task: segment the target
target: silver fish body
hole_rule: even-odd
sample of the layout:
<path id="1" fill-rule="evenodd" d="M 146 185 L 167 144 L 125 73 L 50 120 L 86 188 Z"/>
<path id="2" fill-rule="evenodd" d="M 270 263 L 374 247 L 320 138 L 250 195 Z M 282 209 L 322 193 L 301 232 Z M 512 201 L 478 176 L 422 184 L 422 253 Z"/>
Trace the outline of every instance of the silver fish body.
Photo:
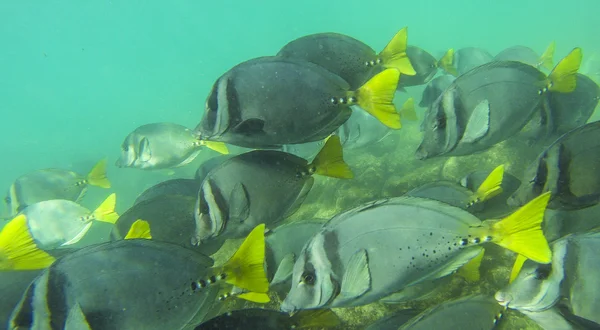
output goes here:
<path id="1" fill-rule="evenodd" d="M 313 63 L 289 58 L 277 57 L 263 57 L 241 63 L 227 72 L 216 81 L 207 99 L 205 113 L 196 131 L 203 139 L 224 142 L 244 147 L 261 148 L 316 141 L 324 139 L 348 119 L 352 112 L 349 105 L 331 101 L 335 99 L 346 97 L 350 87 L 342 78 Z"/>
<path id="2" fill-rule="evenodd" d="M 475 47 L 467 47 L 456 50 L 454 54 L 453 64 L 457 71 L 460 76 L 475 68 L 493 61 L 494 57 L 487 51 L 483 49 Z"/>
<path id="3" fill-rule="evenodd" d="M 539 194 L 550 191 L 552 195 L 548 208 L 553 209 L 574 210 L 592 206 L 600 202 L 600 176 L 597 169 L 600 163 L 600 121 L 584 125 L 565 134 L 544 150 L 526 170 L 521 184 L 517 191 L 508 199 L 510 205 L 522 205 Z"/>
<path id="4" fill-rule="evenodd" d="M 532 49 L 526 46 L 518 45 L 511 47 L 507 48 L 498 53 L 494 58 L 495 61 L 518 61 L 527 64 L 531 66 L 536 67 L 540 64 L 540 56 Z"/>
<path id="5" fill-rule="evenodd" d="M 358 306 L 371 303 L 411 285 L 445 276 L 480 253 L 482 248 L 477 244 L 461 244 L 473 226 L 481 226 L 481 221 L 467 212 L 438 201 L 412 197 L 400 197 L 371 203 L 345 212 L 331 219 L 304 247 L 294 266 L 291 289 L 281 307 L 283 311 L 329 307 L 343 307 Z M 370 230 L 364 231 L 366 223 Z"/>
<path id="6" fill-rule="evenodd" d="M 170 123 L 154 123 L 141 126 L 136 129 L 127 136 L 121 146 L 121 155 L 115 164 L 119 167 L 126 167 L 137 168 L 147 170 L 173 168 L 185 165 L 193 161 L 200 151 L 202 146 L 201 141 L 195 136 L 191 130 L 181 125 Z"/>
<path id="7" fill-rule="evenodd" d="M 79 250 L 60 259 L 42 273 L 30 286 L 12 315 L 10 326 L 31 329 L 51 329 L 58 328 L 87 329 L 181 329 L 194 320 L 195 316 L 212 307 L 219 290 L 218 286 L 210 286 L 199 292 L 194 292 L 191 284 L 206 273 L 213 263 L 210 258 L 178 246 L 152 240 L 138 239 L 140 240 L 125 240 L 92 246 Z"/>
<path id="8" fill-rule="evenodd" d="M 414 86 L 426 84 L 434 77 L 438 70 L 437 61 L 430 53 L 418 47 L 409 45 L 406 49 L 406 53 L 416 73 L 417 74 L 411 76 L 407 75 L 403 75 L 399 81 L 398 88 Z"/>
<path id="9" fill-rule="evenodd" d="M 427 111 L 422 126 L 424 133 L 423 139 L 417 150 L 417 158 L 424 159 L 442 155 L 447 156 L 465 155 L 482 151 L 512 136 L 523 128 L 542 103 L 540 83 L 544 82 L 546 78 L 545 74 L 535 68 L 519 62 L 493 62 L 476 68 L 456 79 L 431 106 Z"/>
<path id="10" fill-rule="evenodd" d="M 423 91 L 421 100 L 419 104 L 420 107 L 428 107 L 439 98 L 439 97 L 450 85 L 456 78 L 452 75 L 446 74 L 437 77 L 428 82 L 424 90 Z"/>

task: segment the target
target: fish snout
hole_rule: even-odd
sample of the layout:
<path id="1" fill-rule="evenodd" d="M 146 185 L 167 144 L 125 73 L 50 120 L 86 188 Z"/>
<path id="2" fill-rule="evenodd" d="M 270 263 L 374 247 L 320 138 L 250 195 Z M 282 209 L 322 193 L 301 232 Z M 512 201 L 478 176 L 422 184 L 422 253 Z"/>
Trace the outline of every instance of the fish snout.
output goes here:
<path id="1" fill-rule="evenodd" d="M 416 159 L 419 160 L 424 160 L 428 158 L 428 152 L 424 150 L 425 149 L 420 146 L 419 146 L 416 151 L 415 154 Z"/>
<path id="2" fill-rule="evenodd" d="M 495 294 L 495 298 L 500 305 L 505 307 L 509 307 L 508 306 L 512 299 L 512 295 L 509 294 L 509 293 L 501 291 L 499 291 Z"/>
<path id="3" fill-rule="evenodd" d="M 282 312 L 290 314 L 290 316 L 294 315 L 298 309 L 297 308 L 297 307 L 292 304 L 288 303 L 285 299 L 281 304 L 280 309 Z"/>

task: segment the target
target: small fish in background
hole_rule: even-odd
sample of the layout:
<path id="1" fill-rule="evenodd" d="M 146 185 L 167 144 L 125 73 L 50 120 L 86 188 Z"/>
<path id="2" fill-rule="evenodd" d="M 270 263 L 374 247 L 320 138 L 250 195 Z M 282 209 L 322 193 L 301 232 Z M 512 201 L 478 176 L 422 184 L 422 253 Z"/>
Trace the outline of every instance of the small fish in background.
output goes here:
<path id="1" fill-rule="evenodd" d="M 458 269 L 481 255 L 484 243 L 493 243 L 542 263 L 550 263 L 551 251 L 541 229 L 544 213 L 550 196 L 547 192 L 500 221 L 482 221 L 466 211 L 435 200 L 412 197 L 400 197 L 381 200 L 369 203 L 339 214 L 331 219 L 306 243 L 293 268 L 292 287 L 281 306 L 281 311 L 290 312 L 306 309 L 363 306 L 413 285 L 452 274 Z M 382 247 L 395 253 L 381 253 Z"/>
<path id="2" fill-rule="evenodd" d="M 414 75 L 401 75 L 398 85 L 398 89 L 401 89 L 405 87 L 415 86 L 427 84 L 435 76 L 438 71 L 438 62 L 435 57 L 423 49 L 418 47 L 409 45 L 406 49 L 406 53 L 414 69 L 415 73 Z"/>
<path id="3" fill-rule="evenodd" d="M 34 325 L 47 328 L 56 327 L 63 329 L 182 329 L 191 322 L 202 322 L 196 315 L 206 315 L 218 302 L 218 293 L 233 286 L 249 291 L 237 296 L 238 298 L 264 302 L 269 300 L 267 293 L 268 285 L 264 270 L 264 225 L 258 225 L 248 236 L 234 255 L 223 265 L 215 267 L 211 258 L 180 246 L 149 239 L 128 239 L 86 247 L 64 256 L 43 272 L 29 287 L 22 300 L 12 313 L 9 324 L 11 328 L 28 328 Z M 69 299 L 57 299 L 56 292 L 60 292 L 61 296 Z"/>
<path id="4" fill-rule="evenodd" d="M 196 158 L 204 146 L 223 154 L 227 154 L 228 150 L 226 145 L 222 143 L 201 140 L 193 134 L 193 131 L 181 125 L 170 123 L 153 123 L 141 126 L 137 128 L 126 137 L 121 147 L 121 155 L 116 164 L 117 167 L 128 167 L 146 170 L 165 169 L 180 167 L 188 164 Z"/>
<path id="5" fill-rule="evenodd" d="M 456 77 L 460 76 L 475 68 L 493 61 L 494 57 L 487 51 L 483 49 L 475 47 L 468 47 L 455 50 L 450 48 L 439 61 L 438 65 L 446 72 Z"/>
<path id="6" fill-rule="evenodd" d="M 531 318 L 544 328 L 561 329 L 597 329 L 600 325 L 600 298 L 597 288 L 600 283 L 600 262 L 597 256 L 600 246 L 600 233 L 596 230 L 591 232 L 569 235 L 552 243 L 553 256 L 551 264 L 539 264 L 529 260 L 513 271 L 514 277 L 510 284 L 496 293 L 495 297 L 499 304 L 508 308 L 517 310 Z"/>
<path id="7" fill-rule="evenodd" d="M 39 202 L 28 206 L 17 218 L 23 217 L 30 232 L 39 247 L 45 250 L 51 250 L 77 243 L 85 236 L 94 221 L 100 221 L 114 224 L 117 220 L 119 216 L 115 213 L 116 199 L 116 195 L 113 193 L 107 197 L 95 211 L 91 211 L 75 202 L 66 200 L 51 200 Z"/>
<path id="8" fill-rule="evenodd" d="M 77 202 L 82 199 L 89 185 L 96 186 L 107 189 L 112 186 L 106 176 L 106 160 L 102 159 L 95 165 L 86 177 L 71 171 L 59 169 L 45 169 L 33 171 L 20 177 L 12 184 L 4 201 L 9 212 L 6 218 L 12 218 L 22 211 L 28 206 L 38 202 L 55 199 L 63 199 Z"/>
<path id="9" fill-rule="evenodd" d="M 518 62 L 493 62 L 480 66 L 457 78 L 428 109 L 422 124 L 423 138 L 416 152 L 416 157 L 421 160 L 438 156 L 451 156 L 468 155 L 485 150 L 498 143 L 511 137 L 520 131 L 539 108 L 548 92 L 570 93 L 576 89 L 577 73 L 582 57 L 581 48 L 575 48 L 563 59 L 558 64 L 548 76 L 534 67 Z"/>
<path id="10" fill-rule="evenodd" d="M 387 317 L 382 318 L 369 326 L 365 330 L 409 330 L 451 329 L 478 330 L 489 330 L 496 329 L 499 325 L 504 316 L 504 308 L 497 303 L 494 298 L 483 295 L 472 295 L 448 301 L 432 307 L 420 313 L 412 309 L 406 310 L 401 310 Z"/>
<path id="11" fill-rule="evenodd" d="M 194 330 L 216 330 L 220 329 L 233 330 L 258 329 L 263 330 L 300 329 L 309 329 L 316 328 L 320 329 L 337 327 L 341 322 L 338 316 L 329 309 L 324 310 L 304 311 L 298 312 L 291 316 L 289 314 L 273 310 L 254 308 L 241 310 L 231 311 L 211 319 L 194 328 Z"/>
<path id="12" fill-rule="evenodd" d="M 521 184 L 517 191 L 509 198 L 508 203 L 517 206 L 522 205 L 536 196 L 546 192 L 552 193 L 552 197 L 548 207 L 552 209 L 573 210 L 594 206 L 600 202 L 600 173 L 597 168 L 600 163 L 600 120 L 585 125 L 571 131 L 559 138 L 542 152 L 538 157 L 526 170 Z"/>
<path id="13" fill-rule="evenodd" d="M 196 133 L 204 140 L 219 141 L 243 147 L 254 148 L 271 148 L 287 144 L 293 144 L 317 141 L 326 138 L 348 119 L 354 109 L 361 109 L 368 112 L 387 126 L 396 129 L 401 128 L 400 117 L 396 111 L 393 101 L 400 73 L 395 69 L 387 69 L 377 74 L 357 89 L 352 89 L 345 80 L 318 65 L 298 59 L 274 56 L 258 58 L 241 63 L 228 71 L 216 81 L 207 99 L 205 111 L 201 121 L 196 128 Z"/>
<path id="14" fill-rule="evenodd" d="M 452 75 L 446 74 L 437 77 L 430 81 L 427 85 L 423 91 L 421 99 L 419 106 L 426 108 L 435 102 L 439 97 L 451 84 L 456 78 Z"/>
<path id="15" fill-rule="evenodd" d="M 518 61 L 535 67 L 539 69 L 552 70 L 554 66 L 553 59 L 556 45 L 554 41 L 552 41 L 541 56 L 529 47 L 520 45 L 510 47 L 498 53 L 494 58 L 495 61 Z"/>
<path id="16" fill-rule="evenodd" d="M 339 178 L 352 178 L 353 174 L 344 160 L 339 137 L 331 135 L 321 151 L 311 163 L 302 158 L 279 151 L 267 150 L 257 150 L 235 156 L 213 169 L 204 180 L 198 195 L 195 214 L 196 220 L 196 228 L 192 243 L 201 245 L 209 241 L 243 237 L 258 223 L 264 223 L 270 226 L 292 214 L 300 207 L 313 185 L 315 174 Z"/>
<path id="17" fill-rule="evenodd" d="M 417 74 L 411 62 L 412 62 L 407 44 L 407 28 L 403 28 L 395 35 L 382 52 L 378 54 L 369 46 L 358 40 L 346 35 L 335 33 L 321 33 L 304 36 L 289 42 L 278 52 L 277 56 L 302 60 L 310 62 L 320 66 L 344 79 L 349 84 L 351 89 L 357 89 L 383 69 L 388 68 L 395 68 L 403 75 L 411 76 Z"/>

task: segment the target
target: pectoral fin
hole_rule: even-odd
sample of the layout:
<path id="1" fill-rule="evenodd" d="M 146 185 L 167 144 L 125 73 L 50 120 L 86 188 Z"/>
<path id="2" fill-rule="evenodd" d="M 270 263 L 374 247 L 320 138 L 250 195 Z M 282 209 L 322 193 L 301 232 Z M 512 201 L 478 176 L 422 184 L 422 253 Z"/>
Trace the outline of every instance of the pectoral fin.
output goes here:
<path id="1" fill-rule="evenodd" d="M 248 218 L 250 210 L 250 204 L 249 197 L 246 187 L 241 183 L 237 183 L 231 193 L 229 203 L 229 214 L 230 218 L 239 221 L 243 221 Z"/>
<path id="2" fill-rule="evenodd" d="M 341 287 L 340 298 L 345 300 L 348 299 L 353 299 L 359 297 L 369 290 L 371 286 L 371 278 L 368 264 L 367 251 L 363 249 L 361 249 L 354 254 L 350 259 L 343 277 Z"/>
<path id="3" fill-rule="evenodd" d="M 295 254 L 291 253 L 285 256 L 281 261 L 276 271 L 270 284 L 272 286 L 286 281 L 292 276 L 294 263 L 295 263 Z"/>
<path id="4" fill-rule="evenodd" d="M 469 119 L 466 126 L 461 142 L 468 143 L 473 143 L 477 141 L 486 135 L 489 130 L 490 118 L 490 107 L 488 99 L 482 101 L 476 106 Z"/>

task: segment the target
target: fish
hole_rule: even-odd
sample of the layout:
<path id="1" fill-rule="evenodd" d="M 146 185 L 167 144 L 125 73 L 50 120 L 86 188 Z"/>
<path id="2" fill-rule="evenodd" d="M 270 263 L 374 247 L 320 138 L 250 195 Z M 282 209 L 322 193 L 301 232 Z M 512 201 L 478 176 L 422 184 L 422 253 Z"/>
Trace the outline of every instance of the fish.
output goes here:
<path id="1" fill-rule="evenodd" d="M 520 186 L 508 199 L 509 205 L 522 205 L 537 195 L 551 191 L 552 197 L 547 208 L 565 210 L 575 210 L 593 206 L 600 202 L 600 177 L 597 167 L 600 162 L 600 121 L 596 121 L 573 130 L 560 137 L 543 151 L 526 169 Z"/>
<path id="2" fill-rule="evenodd" d="M 550 325 L 554 328 L 568 329 L 572 319 L 569 315 L 574 315 L 600 325 L 600 317 L 598 313 L 600 309 L 600 301 L 596 289 L 600 283 L 600 263 L 597 257 L 597 252 L 600 247 L 600 232 L 596 230 L 592 232 L 568 235 L 552 243 L 553 256 L 551 264 L 539 264 L 529 260 L 525 262 L 513 281 L 494 295 L 500 305 L 519 311 L 536 321 L 542 326 Z"/>
<path id="3" fill-rule="evenodd" d="M 419 104 L 420 107 L 428 107 L 435 102 L 440 95 L 446 90 L 456 78 L 452 75 L 446 74 L 437 77 L 431 80 L 427 85 L 423 91 L 420 103 Z"/>
<path id="4" fill-rule="evenodd" d="M 406 53 L 414 69 L 415 73 L 414 75 L 403 75 L 399 81 L 398 88 L 401 88 L 426 84 L 435 76 L 438 71 L 438 61 L 429 53 L 423 49 L 418 47 L 409 45 L 406 49 Z"/>
<path id="5" fill-rule="evenodd" d="M 290 215 L 298 209 L 311 189 L 314 180 L 312 176 L 316 174 L 339 178 L 352 178 L 352 172 L 344 161 L 339 137 L 331 136 L 321 151 L 311 163 L 302 158 L 276 150 L 256 150 L 233 157 L 212 170 L 202 183 L 195 209 L 196 229 L 193 244 L 200 245 L 213 240 L 220 240 L 243 237 L 248 231 L 259 223 L 264 223 L 270 226 Z"/>
<path id="6" fill-rule="evenodd" d="M 508 205 L 507 201 L 510 196 L 517 190 L 521 183 L 520 179 L 511 174 L 506 171 L 503 171 L 502 176 L 502 180 L 500 184 L 501 191 L 492 198 L 488 198 L 484 201 L 480 201 L 480 211 L 473 213 L 483 219 L 493 219 L 503 217 L 511 213 L 515 210 L 515 207 Z M 468 174 L 459 180 L 460 185 L 472 191 L 476 191 L 479 189 L 492 173 L 492 171 L 486 170 L 477 170 Z"/>
<path id="7" fill-rule="evenodd" d="M 288 292 L 291 286 L 290 282 L 294 263 L 306 242 L 320 229 L 326 220 L 320 219 L 313 219 L 315 220 L 297 222 L 281 225 L 270 232 L 266 237 L 266 269 L 271 289 L 280 292 L 284 295 Z"/>
<path id="8" fill-rule="evenodd" d="M 576 86 L 576 73 L 582 58 L 581 49 L 575 48 L 560 62 L 548 76 L 535 68 L 520 62 L 494 62 L 480 66 L 457 78 L 427 110 L 423 124 L 423 139 L 416 152 L 416 157 L 421 160 L 438 156 L 457 156 L 471 154 L 485 150 L 498 143 L 505 140 L 519 132 L 543 103 L 543 99 L 549 91 L 565 93 L 573 92 Z"/>
<path id="9" fill-rule="evenodd" d="M 106 160 L 102 159 L 96 164 L 87 176 L 83 176 L 75 172 L 66 170 L 53 168 L 37 170 L 26 174 L 20 177 L 10 186 L 9 191 L 4 200 L 9 212 L 7 218 L 12 218 L 22 211 L 28 206 L 38 202 L 55 199 L 63 199 L 77 202 L 82 199 L 89 185 L 96 186 L 107 189 L 111 187 L 110 181 L 106 178 Z"/>
<path id="10" fill-rule="evenodd" d="M 510 47 L 497 54 L 494 58 L 495 61 L 519 61 L 537 68 L 540 69 L 552 70 L 553 66 L 553 58 L 555 50 L 555 42 L 552 41 L 541 56 L 529 47 L 520 45 Z"/>
<path id="11" fill-rule="evenodd" d="M 147 189 L 139 195 L 136 199 L 133 204 L 135 205 L 141 202 L 146 200 L 150 200 L 156 197 L 164 195 L 178 195 L 195 197 L 199 189 L 200 184 L 201 183 L 194 179 L 173 179 L 171 180 L 163 181 Z"/>
<path id="12" fill-rule="evenodd" d="M 237 330 L 251 329 L 270 330 L 300 329 L 313 328 L 330 328 L 338 326 L 341 322 L 337 315 L 330 310 L 321 310 L 305 311 L 297 313 L 292 316 L 278 311 L 258 308 L 250 308 L 241 310 L 231 311 L 213 318 L 194 328 L 196 330 L 214 330 L 218 329 Z"/>
<path id="13" fill-rule="evenodd" d="M 27 224 L 27 220 L 23 214 L 20 214 L 5 225 L 0 232 L 0 273 L 7 271 L 30 271 L 43 269 L 51 265 L 56 260 L 53 256 L 39 248 L 38 247 L 29 231 Z"/>
<path id="14" fill-rule="evenodd" d="M 80 241 L 85 235 L 91 227 L 94 221 L 99 221 L 114 224 L 117 220 L 119 216 L 115 213 L 116 197 L 114 193 L 107 197 L 95 211 L 91 211 L 75 202 L 67 200 L 52 200 L 39 202 L 27 207 L 18 217 L 23 216 L 26 220 L 27 226 L 38 246 L 45 250 L 50 250 L 74 244 Z"/>
<path id="15" fill-rule="evenodd" d="M 487 51 L 483 49 L 475 47 L 468 47 L 455 50 L 450 48 L 439 61 L 439 66 L 446 72 L 456 77 L 460 76 L 470 71 L 475 68 L 493 61 L 494 57 Z"/>
<path id="16" fill-rule="evenodd" d="M 322 140 L 298 144 L 288 144 L 281 146 L 280 151 L 295 155 L 299 157 L 307 159 L 311 159 L 315 157 L 325 144 L 325 139 Z M 348 120 L 333 133 L 336 134 L 340 130 L 347 124 L 349 120 Z M 350 118 L 352 118 L 355 114 L 359 114 L 361 112 L 353 112 Z M 343 146 L 344 141 L 342 141 L 343 136 L 340 136 L 340 140 Z"/>
<path id="17" fill-rule="evenodd" d="M 202 149 L 205 146 L 222 154 L 227 154 L 228 150 L 226 145 L 220 142 L 206 141 L 200 139 L 188 128 L 178 124 L 164 123 L 154 123 L 143 125 L 137 128 L 126 137 L 121 146 L 121 153 L 120 157 L 116 162 L 116 167 L 127 168 L 136 168 L 145 170 L 166 169 L 180 167 L 188 164 L 194 160 Z"/>
<path id="18" fill-rule="evenodd" d="M 11 316 L 9 326 L 13 328 L 22 328 L 101 329 L 183 329 L 188 323 L 198 321 L 196 314 L 206 314 L 218 301 L 218 295 L 221 290 L 233 286 L 248 290 L 253 294 L 241 294 L 238 298 L 249 299 L 259 295 L 266 296 L 268 285 L 264 271 L 264 225 L 259 225 L 251 232 L 234 255 L 223 266 L 214 266 L 212 259 L 189 249 L 156 240 L 140 239 L 123 240 L 95 245 L 83 248 L 63 257 L 48 268 L 31 284 Z"/>
<path id="19" fill-rule="evenodd" d="M 500 323 L 504 316 L 504 308 L 498 305 L 494 298 L 484 295 L 471 295 L 442 303 L 434 306 L 414 316 L 415 312 L 412 310 L 402 310 L 370 325 L 366 330 L 386 330 L 397 329 L 401 330 L 418 329 L 455 329 L 476 330 L 495 329 Z M 407 315 L 412 318 L 406 321 Z"/>
<path id="20" fill-rule="evenodd" d="M 209 159 L 201 163 L 195 173 L 194 178 L 200 185 L 210 171 L 227 160 L 233 157 L 235 155 L 230 154 L 226 155 L 220 155 Z"/>
<path id="21" fill-rule="evenodd" d="M 24 293 L 30 284 L 41 272 L 41 270 L 36 270 L 16 271 L 0 271 L 0 292 L 2 292 L 2 299 L 0 299 L 0 323 L 4 329 L 8 323 L 12 311 L 17 305 L 21 299 Z"/>
<path id="22" fill-rule="evenodd" d="M 544 194 L 500 221 L 483 221 L 463 210 L 438 201 L 413 197 L 398 197 L 372 202 L 334 216 L 306 243 L 293 268 L 292 288 L 281 305 L 281 311 L 290 312 L 306 309 L 361 306 L 373 302 L 410 286 L 449 275 L 482 253 L 482 244 L 491 242 L 544 264 L 551 261 L 551 251 L 540 227 L 550 194 Z M 384 251 L 396 251 L 393 253 L 381 253 Z"/>
<path id="23" fill-rule="evenodd" d="M 344 79 L 315 64 L 301 60 L 276 56 L 256 58 L 239 64 L 225 73 L 215 82 L 206 102 L 204 115 L 195 130 L 196 134 L 205 140 L 218 141 L 249 148 L 272 148 L 287 144 L 293 144 L 317 141 L 327 137 L 348 119 L 354 109 L 360 108 L 374 116 L 387 126 L 396 129 L 401 128 L 400 117 L 395 108 L 393 100 L 400 73 L 395 69 L 387 69 L 375 75 L 358 89 L 353 90 Z"/>
<path id="24" fill-rule="evenodd" d="M 277 54 L 278 57 L 297 59 L 307 61 L 320 66 L 344 79 L 349 84 L 351 89 L 358 89 L 376 73 L 383 68 L 396 68 L 401 74 L 410 76 L 416 74 L 409 51 L 411 46 L 407 46 L 407 27 L 398 31 L 382 52 L 378 54 L 370 47 L 362 42 L 349 36 L 337 33 L 320 33 L 304 36 L 294 40 L 283 46 Z"/>

